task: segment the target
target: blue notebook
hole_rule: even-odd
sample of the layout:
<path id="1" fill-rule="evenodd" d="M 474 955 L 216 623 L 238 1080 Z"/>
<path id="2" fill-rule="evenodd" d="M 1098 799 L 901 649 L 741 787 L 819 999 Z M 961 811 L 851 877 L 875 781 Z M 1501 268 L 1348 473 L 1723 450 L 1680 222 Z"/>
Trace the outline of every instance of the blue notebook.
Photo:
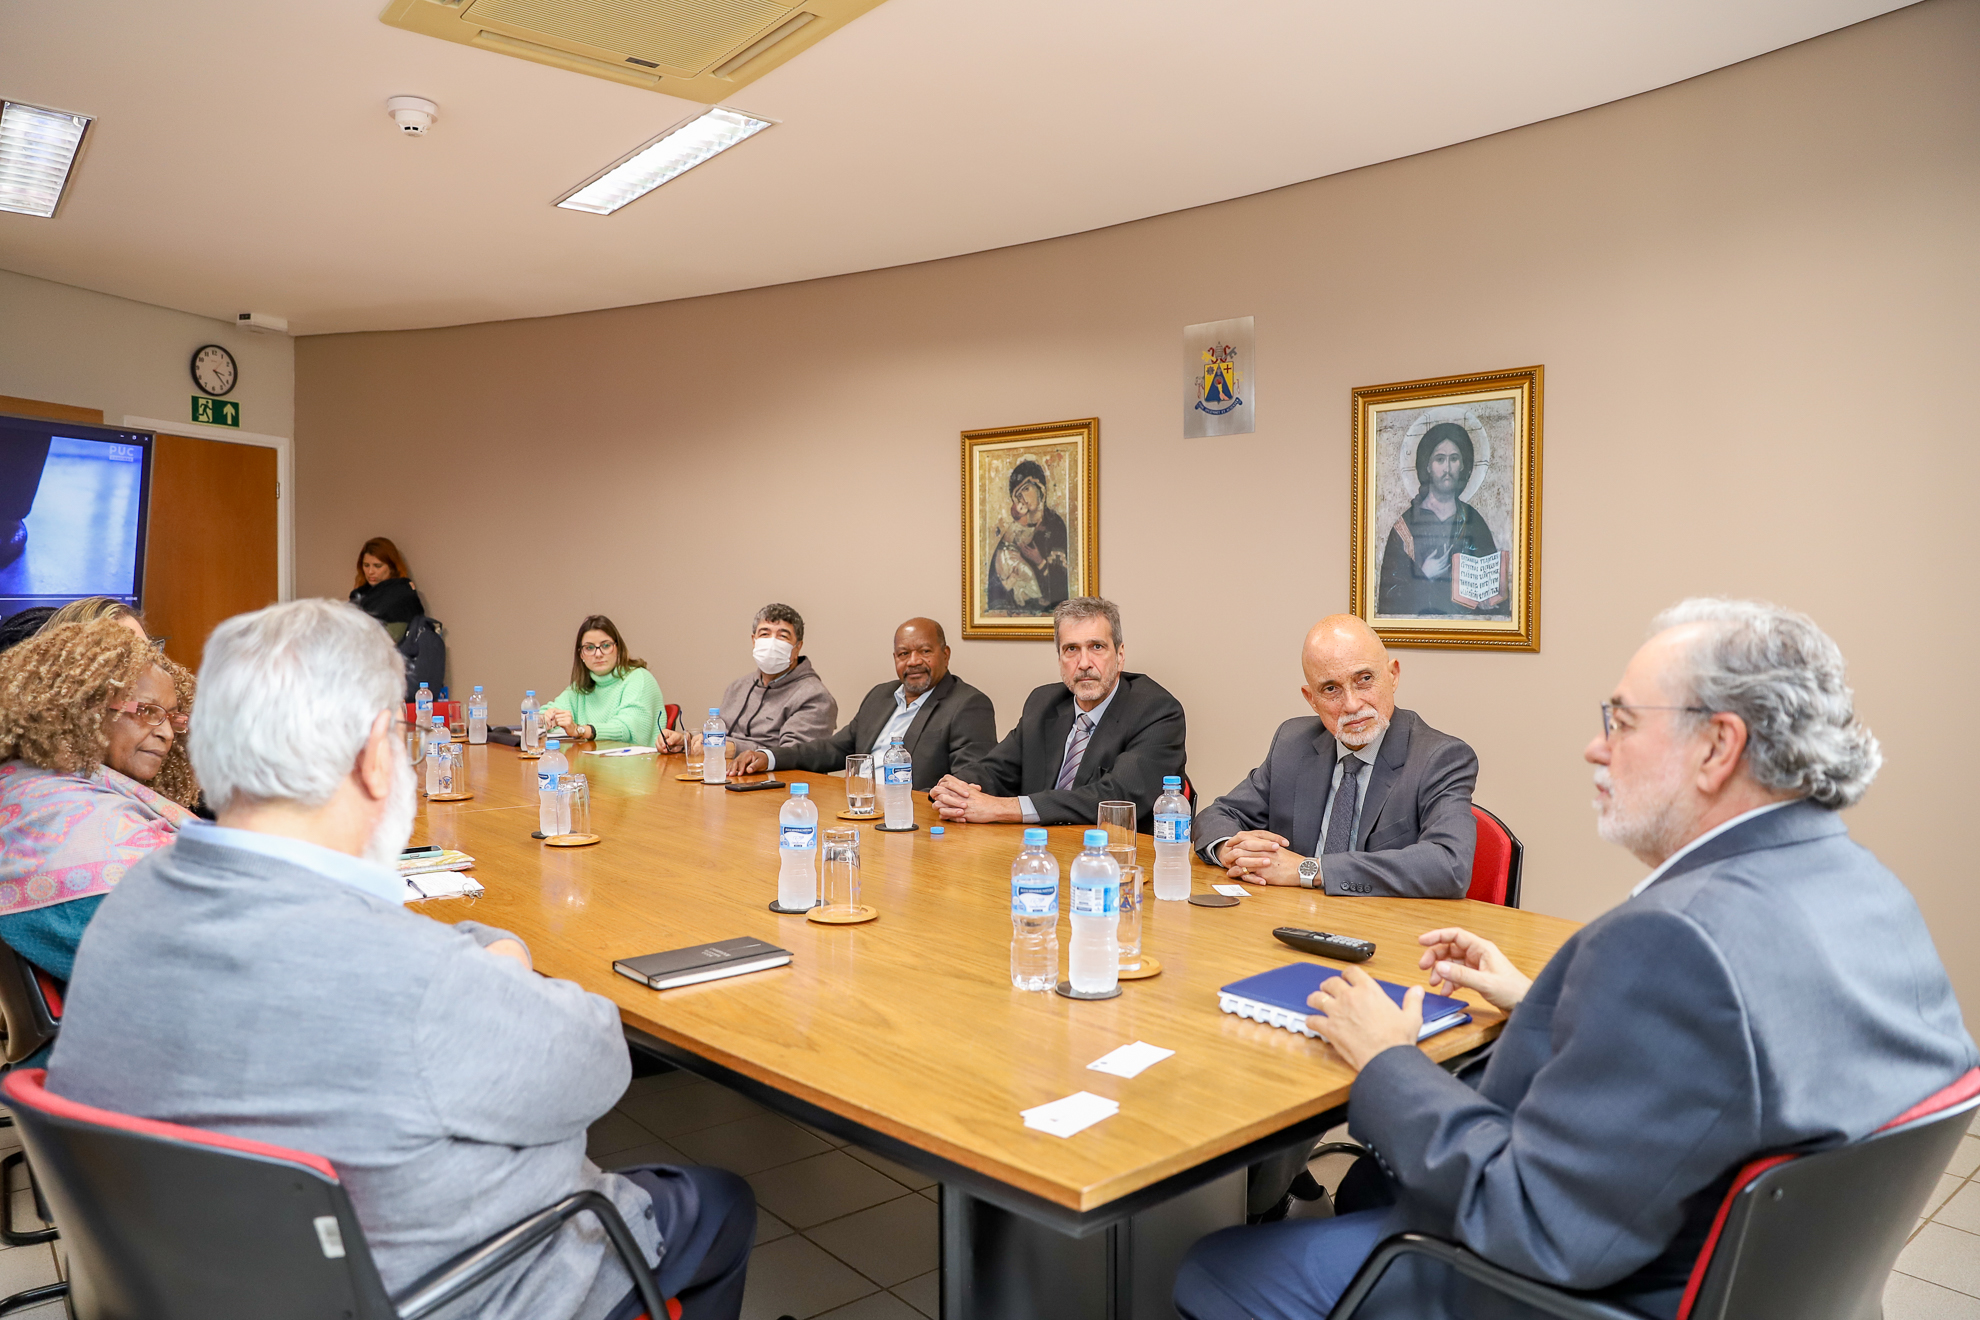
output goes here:
<path id="1" fill-rule="evenodd" d="M 1305 1022 L 1312 1013 L 1306 1002 L 1324 980 L 1341 975 L 1341 970 L 1315 963 L 1299 962 L 1246 978 L 1220 988 L 1218 1005 L 1222 1011 L 1316 1038 L 1317 1034 Z M 1472 1020 L 1464 1001 L 1426 991 L 1423 1000 L 1424 1024 L 1418 1036 L 1419 1041 Z M 1389 997 L 1400 1007 L 1406 987 L 1377 980 Z"/>

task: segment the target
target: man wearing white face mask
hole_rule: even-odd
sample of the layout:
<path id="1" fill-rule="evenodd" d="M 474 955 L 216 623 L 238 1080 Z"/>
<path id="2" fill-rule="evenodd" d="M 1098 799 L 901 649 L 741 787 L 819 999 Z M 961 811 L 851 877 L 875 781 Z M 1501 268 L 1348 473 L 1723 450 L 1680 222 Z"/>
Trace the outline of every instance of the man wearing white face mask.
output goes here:
<path id="1" fill-rule="evenodd" d="M 790 606 L 774 602 L 757 611 L 751 627 L 751 649 L 756 671 L 729 684 L 720 707 L 728 731 L 727 754 L 731 760 L 755 748 L 781 749 L 830 736 L 837 724 L 837 703 L 803 652 L 804 625 L 801 615 Z M 699 733 L 662 729 L 656 744 L 664 751 L 677 751 L 699 739 Z"/>

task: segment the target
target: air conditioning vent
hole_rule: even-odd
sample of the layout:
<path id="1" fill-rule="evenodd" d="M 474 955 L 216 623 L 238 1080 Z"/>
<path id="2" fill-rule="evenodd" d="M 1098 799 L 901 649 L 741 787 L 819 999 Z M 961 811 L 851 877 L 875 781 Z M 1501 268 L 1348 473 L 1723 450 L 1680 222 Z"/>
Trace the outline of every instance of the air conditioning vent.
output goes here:
<path id="1" fill-rule="evenodd" d="M 380 19 L 389 25 L 711 104 L 722 100 L 877 5 L 881 0 L 443 0 L 392 0 Z"/>

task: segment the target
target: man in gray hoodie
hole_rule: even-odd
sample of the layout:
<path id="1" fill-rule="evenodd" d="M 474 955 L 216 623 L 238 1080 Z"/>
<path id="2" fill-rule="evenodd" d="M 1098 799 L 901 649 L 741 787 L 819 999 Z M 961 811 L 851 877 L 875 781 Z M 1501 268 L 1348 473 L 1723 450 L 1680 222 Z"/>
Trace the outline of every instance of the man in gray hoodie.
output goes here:
<path id="1" fill-rule="evenodd" d="M 403 666 L 387 635 L 352 605 L 309 599 L 227 620 L 207 640 L 191 737 L 194 764 L 219 824 L 188 826 L 171 847 L 151 854 L 105 899 L 82 943 L 46 1085 L 62 1097 L 138 1116 L 192 1125 L 320 1154 L 337 1166 L 387 1290 L 401 1289 L 440 1262 L 576 1189 L 598 1190 L 617 1206 L 653 1268 L 662 1293 L 680 1299 L 686 1320 L 734 1320 L 756 1218 L 748 1185 L 721 1170 L 656 1166 L 610 1175 L 585 1159 L 586 1130 L 624 1091 L 631 1069 L 614 1004 L 569 982 L 539 977 L 515 935 L 470 921 L 448 926 L 404 910 L 395 861 L 409 835 L 417 803 L 401 725 Z M 632 1283 L 594 1218 L 580 1215 L 540 1247 L 439 1314 L 505 1320 L 628 1320 L 641 1310 Z"/>
<path id="2" fill-rule="evenodd" d="M 800 614 L 787 604 L 771 603 L 758 610 L 750 627 L 754 671 L 732 682 L 725 691 L 720 712 L 727 730 L 726 755 L 731 761 L 754 749 L 790 749 L 812 740 L 829 737 L 837 725 L 837 703 L 807 657 L 803 657 L 804 623 Z M 673 752 L 700 738 L 698 731 L 662 730 L 656 739 L 661 751 Z"/>

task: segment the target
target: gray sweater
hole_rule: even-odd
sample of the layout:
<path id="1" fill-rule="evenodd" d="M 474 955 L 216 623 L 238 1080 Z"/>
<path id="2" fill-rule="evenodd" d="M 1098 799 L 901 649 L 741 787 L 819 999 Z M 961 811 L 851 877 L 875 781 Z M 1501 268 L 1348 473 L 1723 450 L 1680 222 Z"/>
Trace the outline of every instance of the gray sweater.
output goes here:
<path id="1" fill-rule="evenodd" d="M 585 1158 L 586 1128 L 615 1103 L 629 1081 L 629 1061 L 614 1004 L 569 982 L 542 978 L 481 946 L 511 935 L 476 923 L 440 924 L 304 866 L 185 835 L 138 865 L 104 901 L 82 942 L 48 1079 L 50 1090 L 83 1103 L 288 1146 L 326 1156 L 345 1183 L 388 1292 L 400 1289 L 444 1259 L 576 1189 L 594 1187 L 612 1198 L 653 1260 L 657 1246 L 650 1198 L 626 1179 L 600 1171 Z M 536 1252 L 441 1314 L 506 1320 L 593 1320 L 606 1314 L 632 1287 L 592 1217 L 582 1215 Z"/>

